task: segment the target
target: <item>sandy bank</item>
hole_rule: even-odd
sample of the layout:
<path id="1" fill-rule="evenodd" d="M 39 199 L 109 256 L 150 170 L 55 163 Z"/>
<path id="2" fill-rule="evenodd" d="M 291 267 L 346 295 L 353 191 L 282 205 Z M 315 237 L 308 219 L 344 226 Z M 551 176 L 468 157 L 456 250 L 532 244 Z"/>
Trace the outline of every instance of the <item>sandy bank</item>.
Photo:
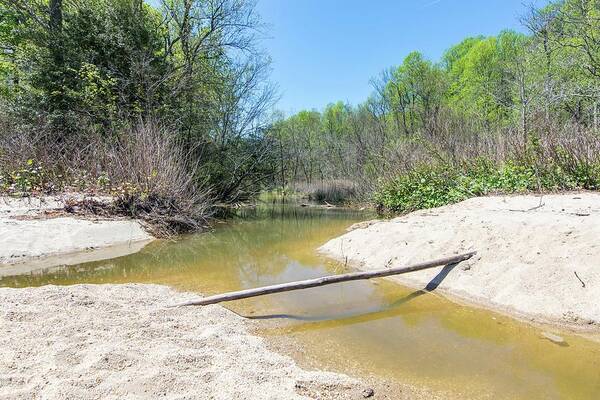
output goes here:
<path id="1" fill-rule="evenodd" d="M 364 269 L 372 269 L 409 264 L 475 249 L 479 255 L 451 270 L 441 282 L 437 290 L 530 320 L 555 323 L 579 329 L 597 330 L 600 326 L 600 221 L 600 195 L 593 193 L 543 195 L 541 208 L 539 197 L 527 196 L 475 198 L 460 203 L 435 209 L 419 211 L 387 221 L 364 223 L 348 233 L 325 244 L 320 250 L 329 255 L 342 260 L 346 259 Z M 393 278 L 412 287 L 422 288 L 438 276 L 437 282 L 448 270 L 434 269 L 400 276 Z"/>
<path id="2" fill-rule="evenodd" d="M 362 398 L 364 387 L 352 379 L 338 374 L 301 370 L 291 359 L 268 350 L 262 339 L 248 333 L 248 321 L 219 306 L 167 308 L 161 306 L 189 299 L 191 294 L 179 293 L 161 285 L 77 285 L 66 287 L 49 286 L 23 289 L 0 288 L 0 399 L 23 399 L 41 398 L 50 399 L 84 398 L 89 399 L 139 399 L 163 397 L 173 399 L 242 399 Z"/>
<path id="3" fill-rule="evenodd" d="M 153 239 L 137 221 L 125 219 L 108 220 L 76 218 L 62 215 L 56 211 L 64 208 L 64 199 L 47 197 L 43 198 L 20 199 L 0 198 L 0 277 L 3 273 L 3 264 L 11 264 L 27 262 L 37 268 L 56 264 L 56 259 L 45 259 L 49 257 L 62 257 L 61 264 L 88 261 L 130 253 L 137 251 L 146 243 Z M 107 252 L 106 249 L 114 246 L 118 247 L 117 253 Z M 105 250 L 96 253 L 97 248 Z"/>

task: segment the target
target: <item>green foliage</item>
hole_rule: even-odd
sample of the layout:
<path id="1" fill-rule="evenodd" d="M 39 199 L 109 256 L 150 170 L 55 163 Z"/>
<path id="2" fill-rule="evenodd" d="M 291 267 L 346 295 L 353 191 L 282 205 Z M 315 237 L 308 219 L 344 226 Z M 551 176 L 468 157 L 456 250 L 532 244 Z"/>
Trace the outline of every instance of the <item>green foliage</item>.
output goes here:
<path id="1" fill-rule="evenodd" d="M 117 79 L 108 75 L 103 73 L 97 65 L 82 63 L 79 70 L 75 71 L 78 81 L 75 88 L 66 88 L 66 94 L 83 109 L 87 110 L 88 114 L 96 116 L 99 119 L 111 120 L 115 119 L 117 112 L 117 95 L 115 89 L 118 83 Z"/>
<path id="2" fill-rule="evenodd" d="M 219 201 L 232 202 L 257 191 L 272 174 L 273 168 L 264 137 L 265 117 L 275 95 L 268 81 L 269 61 L 256 44 L 262 27 L 252 0 L 168 0 L 155 7 L 142 0 L 117 0 L 55 1 L 56 7 L 49 7 L 49 1 L 14 0 L 0 4 L 0 85 L 1 123 L 11 127 L 0 134 L 0 146 L 29 142 L 31 147 L 22 157 L 36 158 L 40 153 L 48 164 L 62 163 L 65 169 L 80 170 L 80 160 L 96 158 L 87 167 L 96 176 L 110 163 L 102 152 L 127 138 L 134 126 L 155 122 L 164 128 L 182 150 L 189 173 L 199 188 L 210 185 Z M 93 178 L 83 177 L 81 181 L 94 186 Z M 12 149 L 0 148 L 0 154 L 10 154 Z"/>
<path id="3" fill-rule="evenodd" d="M 42 163 L 29 159 L 26 163 L 19 168 L 11 171 L 0 171 L 0 191 L 13 196 L 27 196 L 35 192 L 42 193 L 50 193 L 61 187 L 60 181 L 61 175 L 57 180 L 55 175 L 51 173 L 44 167 Z"/>
<path id="4" fill-rule="evenodd" d="M 522 162 L 510 161 L 497 165 L 487 159 L 480 159 L 474 162 L 461 165 L 422 165 L 381 184 L 373 197 L 379 210 L 395 213 L 402 213 L 427 208 L 437 207 L 461 201 L 471 197 L 500 193 L 508 194 L 542 190 L 587 189 L 593 190 L 598 188 L 600 183 L 600 163 L 592 164 L 577 164 L 569 168 L 562 162 L 551 162 L 539 168 L 532 164 L 523 164 Z"/>
<path id="5" fill-rule="evenodd" d="M 45 149 L 20 152 L 22 158 L 43 159 L 45 165 L 64 163 L 63 170 L 83 171 L 79 165 L 69 169 L 72 153 L 89 162 L 89 174 L 81 172 L 64 180 L 82 190 L 89 186 L 144 196 L 156 182 L 150 171 L 156 171 L 158 159 L 149 160 L 139 181 L 130 188 L 126 178 L 115 184 L 113 175 L 104 175 L 109 157 L 101 152 L 131 135 L 130 127 L 155 120 L 169 129 L 149 138 L 167 136 L 181 152 L 181 171 L 199 188 L 210 186 L 214 200 L 222 202 L 244 200 L 275 176 L 282 187 L 339 180 L 349 180 L 354 191 L 357 181 L 371 191 L 378 177 L 397 171 L 408 171 L 382 184 L 376 196 L 380 205 L 396 212 L 436 206 L 487 193 L 600 187 L 597 157 L 576 142 L 583 132 L 598 132 L 600 80 L 600 0 L 556 0 L 525 18 L 530 35 L 506 30 L 495 36 L 468 38 L 447 50 L 439 63 L 416 51 L 408 54 L 398 66 L 386 71 L 374 85 L 375 91 L 365 103 L 353 106 L 339 102 L 327 106 L 323 111 L 305 110 L 271 124 L 265 117 L 273 98 L 265 75 L 270 67 L 256 42 L 262 29 L 251 0 L 165 0 L 158 9 L 143 1 L 121 0 L 57 1 L 59 14 L 51 12 L 48 1 L 14 0 L 0 4 L 0 124 L 7 127 L 0 135 L 0 145 L 20 146 L 29 142 Z M 38 162 L 3 173 L 2 189 L 16 193 L 52 190 L 51 174 Z M 542 146 L 536 136 L 550 137 L 557 131 L 570 132 L 566 141 Z M 139 141 L 142 155 L 151 152 L 158 142 Z M 324 198 L 340 190 L 322 190 Z M 2 161 L 12 151 L 1 148 Z"/>
<path id="6" fill-rule="evenodd" d="M 496 37 L 485 37 L 469 38 L 448 50 L 444 56 L 444 63 L 447 69 L 450 83 L 447 99 L 448 104 L 468 116 L 478 118 L 488 124 L 501 124 L 509 119 L 515 100 L 511 91 L 511 84 L 514 80 L 512 63 L 519 60 L 519 53 L 525 51 L 527 40 L 525 35 L 511 31 L 503 31 Z"/>
<path id="7" fill-rule="evenodd" d="M 336 137 L 341 137 L 348 133 L 348 117 L 352 110 L 349 106 L 340 101 L 327 105 L 322 114 L 321 118 L 323 129 L 333 136 Z"/>
<path id="8" fill-rule="evenodd" d="M 453 169 L 445 167 L 432 167 L 423 165 L 406 174 L 401 175 L 382 185 L 379 191 L 375 192 L 375 199 L 378 209 L 401 213 L 419 209 L 437 207 L 462 200 L 466 197 L 458 190 L 457 182 L 459 177 Z"/>
<path id="9" fill-rule="evenodd" d="M 413 134 L 420 130 L 427 130 L 431 122 L 435 120 L 441 106 L 446 88 L 445 74 L 440 67 L 425 59 L 420 52 L 411 52 L 399 67 L 391 72 L 391 76 L 385 86 L 384 98 L 388 101 L 391 109 L 390 122 L 402 128 L 404 134 Z"/>
<path id="10" fill-rule="evenodd" d="M 522 20 L 530 35 L 507 29 L 494 36 L 469 37 L 446 51 L 439 62 L 429 60 L 417 51 L 409 53 L 398 66 L 385 71 L 372 82 L 375 90 L 365 102 L 354 107 L 338 103 L 327 106 L 320 115 L 315 111 L 300 113 L 281 120 L 274 126 L 279 145 L 282 185 L 291 181 L 312 182 L 316 180 L 347 179 L 360 183 L 362 193 L 371 193 L 379 177 L 389 175 L 391 171 L 406 171 L 380 186 L 376 197 L 380 205 L 396 211 L 402 211 L 444 204 L 469 197 L 497 191 L 511 193 L 531 190 L 598 189 L 600 103 L 600 0 L 555 0 L 538 10 L 532 6 Z"/>

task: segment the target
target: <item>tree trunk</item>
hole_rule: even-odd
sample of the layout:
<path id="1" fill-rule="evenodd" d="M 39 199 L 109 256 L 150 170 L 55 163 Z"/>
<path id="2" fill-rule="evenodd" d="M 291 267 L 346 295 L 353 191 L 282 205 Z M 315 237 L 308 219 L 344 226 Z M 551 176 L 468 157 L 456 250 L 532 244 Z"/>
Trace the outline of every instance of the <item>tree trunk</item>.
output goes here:
<path id="1" fill-rule="evenodd" d="M 62 66 L 64 59 L 63 57 L 62 42 L 63 12 L 63 4 L 62 0 L 50 0 L 49 5 L 49 23 L 52 47 L 52 52 L 54 61 L 57 66 Z"/>

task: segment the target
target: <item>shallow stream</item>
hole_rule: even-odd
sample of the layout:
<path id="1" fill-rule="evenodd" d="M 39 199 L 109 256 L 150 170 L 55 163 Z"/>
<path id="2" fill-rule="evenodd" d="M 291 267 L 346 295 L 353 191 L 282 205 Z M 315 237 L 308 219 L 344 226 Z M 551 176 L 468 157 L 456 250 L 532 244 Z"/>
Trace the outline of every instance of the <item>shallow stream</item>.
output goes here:
<path id="1" fill-rule="evenodd" d="M 558 345 L 541 335 L 545 328 L 535 327 L 492 312 L 453 303 L 434 293 L 412 290 L 385 279 L 360 281 L 273 295 L 223 304 L 238 313 L 257 320 L 262 336 L 283 337 L 297 344 L 311 364 L 356 376 L 372 376 L 385 380 L 402 382 L 450 392 L 458 398 L 528 399 L 600 399 L 600 343 L 577 336 L 554 331 L 565 339 L 564 343 Z M 219 225 L 213 232 L 182 237 L 174 241 L 156 241 L 134 255 L 71 266 L 60 266 L 21 275 L 0 278 L 0 286 L 21 287 L 54 284 L 143 282 L 170 285 L 178 289 L 211 294 L 344 272 L 346 266 L 318 255 L 316 249 L 328 240 L 343 233 L 352 223 L 370 218 L 368 214 L 345 210 L 329 210 L 277 204 L 248 211 L 234 221 Z"/>

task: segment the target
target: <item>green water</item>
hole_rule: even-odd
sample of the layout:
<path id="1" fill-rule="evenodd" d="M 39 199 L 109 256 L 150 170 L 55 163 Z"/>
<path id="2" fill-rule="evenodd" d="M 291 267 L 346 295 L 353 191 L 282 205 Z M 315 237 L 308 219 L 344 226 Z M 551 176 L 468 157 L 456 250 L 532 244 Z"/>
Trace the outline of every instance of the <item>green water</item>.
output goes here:
<path id="1" fill-rule="evenodd" d="M 273 295 L 226 304 L 231 309 L 255 320 L 264 336 L 289 340 L 302 349 L 303 356 L 322 367 L 358 376 L 367 375 L 451 392 L 455 398 L 535 399 L 600 399 L 600 343 L 560 332 L 567 342 L 561 346 L 541 337 L 541 329 L 486 311 L 455 304 L 435 294 L 411 290 L 387 280 L 381 280 L 360 281 Z M 167 284 L 179 289 L 210 294 L 343 272 L 344 266 L 318 255 L 316 249 L 329 239 L 341 234 L 352 223 L 369 218 L 367 214 L 342 210 L 328 210 L 277 205 L 271 208 L 249 211 L 243 217 L 217 227 L 214 232 L 183 237 L 173 241 L 160 241 L 152 243 L 136 254 L 113 259 L 70 266 L 59 266 L 32 273 L 0 278 L 0 286 L 21 287 L 54 284 L 137 282 Z"/>

